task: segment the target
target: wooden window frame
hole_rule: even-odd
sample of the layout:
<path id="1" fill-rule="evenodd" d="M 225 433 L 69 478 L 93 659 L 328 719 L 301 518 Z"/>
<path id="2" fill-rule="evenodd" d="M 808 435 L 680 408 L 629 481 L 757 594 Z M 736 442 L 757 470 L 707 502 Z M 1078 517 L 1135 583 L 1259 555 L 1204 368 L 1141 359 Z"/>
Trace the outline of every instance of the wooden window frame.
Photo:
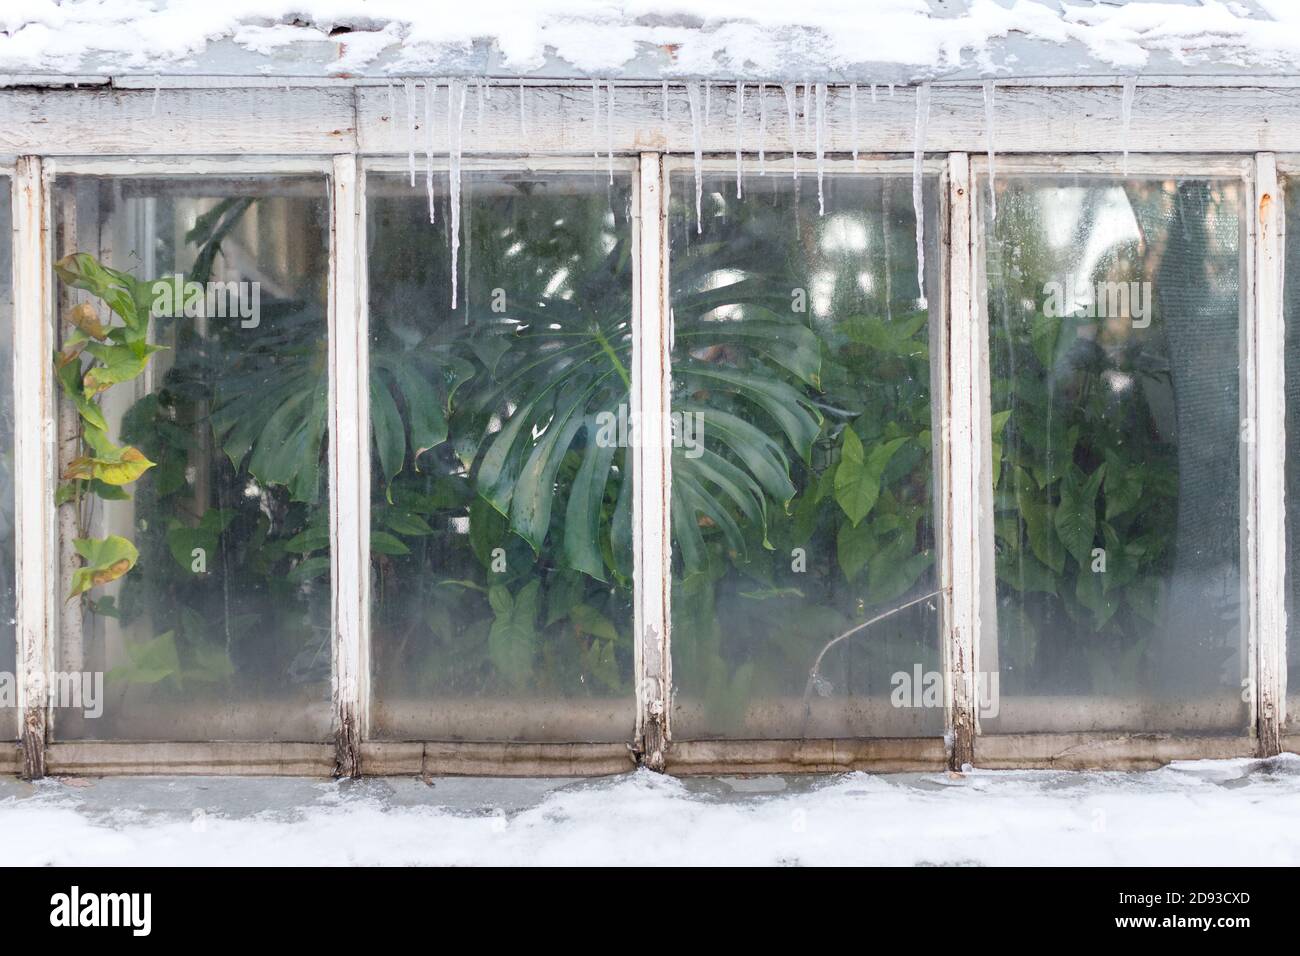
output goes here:
<path id="1" fill-rule="evenodd" d="M 0 171 L 10 176 L 14 223 L 15 472 L 40 480 L 17 482 L 16 516 L 19 667 L 23 741 L 0 760 L 34 778 L 47 773 L 396 773 L 593 774 L 644 765 L 676 773 L 925 769 L 964 766 L 1137 767 L 1183 757 L 1267 755 L 1300 743 L 1285 737 L 1285 554 L 1282 233 L 1279 174 L 1300 174 L 1300 102 L 1289 89 L 1195 79 L 1139 86 L 1127 132 L 1120 136 L 1120 81 L 1026 81 L 998 85 L 995 135 L 998 176 L 1041 162 L 1062 172 L 1114 171 L 1126 146 L 1130 171 L 1203 173 L 1248 164 L 1253 210 L 1247 221 L 1244 399 L 1258 439 L 1244 457 L 1244 495 L 1254 718 L 1250 736 L 1216 738 L 1138 733 L 979 735 L 973 677 L 978 671 L 980 583 L 992 565 L 980 464 L 987 445 L 988 384 L 982 373 L 977 273 L 979 252 L 972 193 L 987 145 L 981 86 L 969 82 L 933 83 L 926 141 L 927 170 L 941 168 L 942 376 L 935 384 L 945 434 L 936 487 L 942 506 L 943 653 L 946 664 L 946 738 L 671 742 L 669 459 L 662 449 L 638 450 L 635 489 L 636 582 L 635 734 L 626 744 L 384 742 L 368 740 L 368 393 L 365 243 L 365 172 L 406 168 L 407 136 L 402 88 L 382 81 L 337 81 L 287 86 L 271 81 L 173 77 L 84 88 L 0 88 L 0 108 L 8 118 Z M 69 171 L 119 175 L 318 172 L 328 176 L 331 200 L 329 310 L 330 462 L 335 743 L 52 742 L 49 709 L 31 693 L 54 659 L 58 587 L 53 450 L 57 409 L 47 364 L 53 341 L 50 192 L 53 175 Z M 635 287 L 633 400 L 644 416 L 667 415 L 669 400 L 666 203 L 669 171 L 689 165 L 695 146 L 685 92 L 673 83 L 666 122 L 660 83 L 618 83 L 613 130 L 603 109 L 593 125 L 589 81 L 494 81 L 479 125 L 473 83 L 466 112 L 466 167 L 590 169 L 593 149 L 634 170 Z M 874 104 L 859 84 L 859 142 L 852 142 L 845 85 L 831 85 L 824 143 L 829 168 L 845 168 L 857 148 L 860 168 L 910 169 L 914 135 L 915 90 L 878 88 Z M 735 169 L 734 85 L 713 85 L 714 120 L 699 131 L 708 168 Z M 791 148 L 780 88 L 767 83 L 769 172 Z M 745 174 L 756 170 L 757 83 L 746 83 Z M 815 175 L 811 144 L 799 140 L 804 176 Z"/>

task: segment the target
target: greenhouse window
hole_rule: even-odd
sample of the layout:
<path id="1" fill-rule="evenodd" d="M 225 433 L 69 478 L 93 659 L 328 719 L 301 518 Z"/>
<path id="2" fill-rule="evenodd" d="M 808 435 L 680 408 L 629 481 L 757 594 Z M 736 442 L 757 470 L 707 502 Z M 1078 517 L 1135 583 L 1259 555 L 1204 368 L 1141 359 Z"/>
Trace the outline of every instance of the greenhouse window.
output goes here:
<path id="1" fill-rule="evenodd" d="M 1180 758 L 1296 751 L 1297 653 L 1288 649 L 1288 606 L 1296 584 L 1296 286 L 1296 154 L 1255 151 L 1300 141 L 1300 106 L 1272 102 L 1268 130 L 1240 105 L 1256 95 L 1240 87 L 1026 82 L 995 90 L 956 80 L 871 92 L 867 84 L 647 82 L 407 79 L 209 88 L 202 81 L 106 89 L 0 90 L 17 115 L 0 175 L 12 198 L 0 215 L 0 672 L 11 675 L 4 766 L 28 773 L 152 772 L 596 774 L 644 766 L 676 773 L 1038 766 L 1142 767 Z M 1191 96 L 1233 117 L 1222 125 L 1174 121 Z M 127 142 L 99 120 L 118 108 L 143 132 Z M 80 701 L 59 689 L 86 675 Z"/>

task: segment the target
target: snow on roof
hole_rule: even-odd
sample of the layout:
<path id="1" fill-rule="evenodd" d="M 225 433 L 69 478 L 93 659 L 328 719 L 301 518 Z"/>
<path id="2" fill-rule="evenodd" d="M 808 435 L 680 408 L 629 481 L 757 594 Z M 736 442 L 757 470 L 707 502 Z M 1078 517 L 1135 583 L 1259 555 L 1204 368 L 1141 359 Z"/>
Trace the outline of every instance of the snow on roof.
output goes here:
<path id="1" fill-rule="evenodd" d="M 1116 75 L 1267 75 L 1296 72 L 1300 64 L 1300 4 L 1293 0 L 807 0 L 483 0 L 467 3 L 374 0 L 6 0 L 0 11 L 0 74 L 14 76 L 232 76 L 282 78 L 382 78 L 419 75 L 575 78 L 596 76 L 638 81 L 693 77 L 884 82 L 947 78 Z"/>

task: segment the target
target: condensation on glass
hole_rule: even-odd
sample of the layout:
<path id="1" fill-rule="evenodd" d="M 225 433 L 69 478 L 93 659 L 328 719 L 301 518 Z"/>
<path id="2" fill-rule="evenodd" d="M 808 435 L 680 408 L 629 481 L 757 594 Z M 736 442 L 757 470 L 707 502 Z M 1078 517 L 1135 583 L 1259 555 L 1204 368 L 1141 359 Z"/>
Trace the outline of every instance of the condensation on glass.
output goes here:
<path id="1" fill-rule="evenodd" d="M 330 734 L 331 606 L 326 450 L 327 394 L 328 184 L 324 176 L 257 176 L 57 177 L 52 191 L 56 257 L 85 254 L 141 283 L 134 292 L 147 321 L 147 342 L 160 347 L 142 371 L 122 366 L 122 375 L 97 373 L 99 381 L 116 381 L 98 395 L 112 446 L 138 449 L 153 465 L 128 484 L 60 482 L 73 496 L 58 508 L 62 588 L 55 668 L 65 674 L 103 675 L 102 700 L 59 698 L 52 735 L 61 739 L 201 740 L 326 740 Z M 65 273 L 55 287 L 59 344 L 73 354 L 80 334 L 97 323 L 124 329 L 102 297 L 72 286 Z M 139 553 L 132 569 L 69 600 L 76 569 L 96 563 L 73 550 L 73 540 L 125 538 Z M 76 405 L 59 395 L 60 473 L 75 474 L 77 456 L 110 459 L 82 437 Z M 75 362 L 88 363 L 89 344 Z"/>
<path id="2" fill-rule="evenodd" d="M 672 173 L 669 229 L 673 323 L 672 582 L 675 739 L 938 736 L 944 728 L 938 598 L 927 599 L 875 623 L 871 620 L 938 587 L 932 382 L 938 381 L 942 257 L 937 253 L 939 180 L 925 178 L 926 297 L 920 295 L 911 176 L 827 174 L 821 213 L 816 175 L 806 168 L 797 180 L 788 172 L 746 176 L 742 198 L 737 198 L 734 173 L 706 173 L 701 184 L 701 222 L 697 228 L 694 175 L 689 169 Z"/>
<path id="3" fill-rule="evenodd" d="M 20 723 L 17 701 L 16 659 L 17 655 L 15 539 L 14 426 L 13 369 L 13 297 L 11 177 L 0 175 L 0 738 L 12 740 L 18 736 Z"/>
<path id="4" fill-rule="evenodd" d="M 987 310 L 990 444 L 992 566 L 984 587 L 979 673 L 981 726 L 985 732 L 1154 731 L 1190 733 L 1245 733 L 1251 695 L 1241 556 L 1244 541 L 1241 467 L 1244 192 L 1240 179 L 998 176 L 995 216 L 990 209 L 987 178 L 979 184 L 983 295 Z"/>
<path id="5" fill-rule="evenodd" d="M 1285 201 L 1284 304 L 1285 332 L 1286 456 L 1287 594 L 1286 718 L 1283 731 L 1292 734 L 1300 733 L 1300 642 L 1297 618 L 1300 606 L 1296 599 L 1300 592 L 1300 176 L 1285 176 L 1282 184 Z"/>
<path id="6" fill-rule="evenodd" d="M 371 734 L 377 738 L 577 742 L 628 741 L 634 730 L 630 406 L 632 280 L 631 177 L 621 170 L 610 179 L 602 172 L 464 171 L 461 180 L 461 215 L 453 227 L 447 174 L 434 174 L 432 216 L 425 178 L 374 172 L 367 176 L 371 437 Z"/>

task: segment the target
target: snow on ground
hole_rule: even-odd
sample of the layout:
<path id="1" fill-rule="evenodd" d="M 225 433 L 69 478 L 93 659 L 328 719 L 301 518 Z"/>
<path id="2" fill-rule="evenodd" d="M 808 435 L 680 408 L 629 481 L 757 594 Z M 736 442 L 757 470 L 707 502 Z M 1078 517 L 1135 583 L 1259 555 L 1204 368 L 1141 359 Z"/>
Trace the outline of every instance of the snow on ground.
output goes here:
<path id="1" fill-rule="evenodd" d="M 384 54 L 401 51 L 384 66 L 388 72 L 407 73 L 447 50 L 469 52 L 476 41 L 492 40 L 507 71 L 524 72 L 541 67 L 549 51 L 585 73 L 616 72 L 645 50 L 672 50 L 674 75 L 775 75 L 792 55 L 810 54 L 829 69 L 870 62 L 945 69 L 972 60 L 994 70 L 989 50 L 1013 34 L 1050 44 L 1077 44 L 1092 57 L 1122 69 L 1141 69 L 1156 52 L 1181 62 L 1207 58 L 1228 63 L 1291 67 L 1300 62 L 1300 6 L 1293 0 L 1225 0 L 1082 3 L 1051 0 L 966 0 L 944 3 L 921 0 L 543 0 L 502 0 L 458 5 L 450 16 L 446 4 L 400 0 L 109 0 L 24 0 L 0 6 L 0 70 L 70 72 L 87 56 L 100 57 L 104 69 L 145 72 L 197 56 L 213 42 L 230 40 L 249 52 L 265 55 L 302 44 L 336 44 L 343 48 L 338 71 L 358 72 Z"/>
<path id="2" fill-rule="evenodd" d="M 431 785 L 409 777 L 337 782 L 279 778 L 114 778 L 44 782 L 34 785 L 0 779 L 0 862 L 9 865 L 435 864 L 792 865 L 884 864 L 1007 865 L 1035 864 L 1128 865 L 1298 865 L 1300 856 L 1300 755 L 1272 759 L 1182 762 L 1152 772 L 970 771 L 963 775 L 933 774 L 671 779 L 645 771 L 595 780 L 435 779 Z"/>

